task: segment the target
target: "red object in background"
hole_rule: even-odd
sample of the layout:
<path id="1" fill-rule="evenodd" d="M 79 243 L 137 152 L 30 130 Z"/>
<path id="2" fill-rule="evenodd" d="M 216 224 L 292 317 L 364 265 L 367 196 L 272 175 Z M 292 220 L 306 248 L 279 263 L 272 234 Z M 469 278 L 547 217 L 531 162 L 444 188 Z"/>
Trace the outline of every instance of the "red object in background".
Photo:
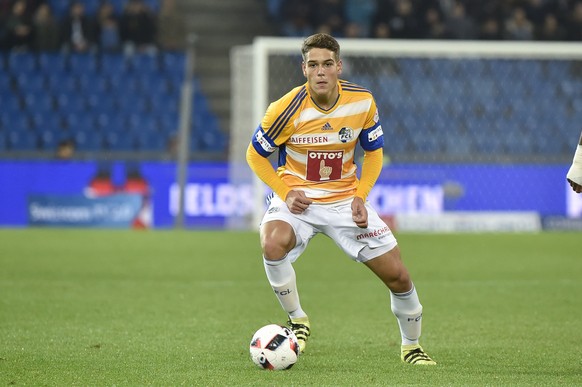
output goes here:
<path id="1" fill-rule="evenodd" d="M 121 188 L 121 191 L 127 193 L 136 193 L 145 195 L 149 193 L 149 187 L 147 182 L 143 178 L 139 177 L 129 177 Z"/>
<path id="2" fill-rule="evenodd" d="M 113 194 L 117 191 L 113 183 L 110 175 L 105 173 L 99 173 L 91 180 L 88 186 L 89 194 L 93 196 L 104 196 Z"/>

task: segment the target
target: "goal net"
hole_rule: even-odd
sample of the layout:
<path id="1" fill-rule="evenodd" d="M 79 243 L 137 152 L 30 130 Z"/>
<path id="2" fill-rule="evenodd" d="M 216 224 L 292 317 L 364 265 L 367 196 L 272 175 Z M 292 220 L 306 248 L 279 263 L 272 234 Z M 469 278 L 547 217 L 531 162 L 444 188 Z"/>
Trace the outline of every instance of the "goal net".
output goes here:
<path id="1" fill-rule="evenodd" d="M 383 173 L 369 198 L 386 219 L 404 214 L 415 216 L 442 214 L 483 213 L 510 215 L 525 213 L 543 217 L 559 216 L 576 217 L 582 214 L 582 204 L 566 191 L 565 174 L 582 127 L 582 44 L 576 43 L 362 40 L 339 39 L 344 69 L 341 78 L 368 88 L 375 96 L 385 137 L 386 164 Z M 246 148 L 269 103 L 279 98 L 292 88 L 305 82 L 300 68 L 302 39 L 258 37 L 252 45 L 233 49 L 231 56 L 233 85 L 230 148 L 231 181 L 241 188 L 241 194 L 249 195 L 246 215 L 230 222 L 236 228 L 256 228 L 264 210 L 264 197 L 268 190 L 250 171 L 244 158 Z"/>

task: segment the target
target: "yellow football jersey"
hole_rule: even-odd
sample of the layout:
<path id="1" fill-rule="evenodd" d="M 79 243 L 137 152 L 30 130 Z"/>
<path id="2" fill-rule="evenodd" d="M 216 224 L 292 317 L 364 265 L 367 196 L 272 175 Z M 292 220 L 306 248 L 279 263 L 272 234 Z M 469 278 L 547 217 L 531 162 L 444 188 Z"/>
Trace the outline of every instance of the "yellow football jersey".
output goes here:
<path id="1" fill-rule="evenodd" d="M 344 80 L 338 81 L 339 97 L 336 103 L 329 110 L 324 110 L 317 106 L 310 97 L 307 83 L 294 89 L 278 100 L 270 104 L 260 126 L 256 129 L 251 144 L 262 157 L 269 157 L 275 150 L 279 149 L 279 159 L 277 173 L 287 186 L 293 189 L 300 189 L 316 202 L 333 202 L 353 197 L 358 184 L 354 159 L 355 150 L 358 140 L 364 151 L 372 151 L 383 147 L 383 134 L 375 101 L 369 90 Z"/>

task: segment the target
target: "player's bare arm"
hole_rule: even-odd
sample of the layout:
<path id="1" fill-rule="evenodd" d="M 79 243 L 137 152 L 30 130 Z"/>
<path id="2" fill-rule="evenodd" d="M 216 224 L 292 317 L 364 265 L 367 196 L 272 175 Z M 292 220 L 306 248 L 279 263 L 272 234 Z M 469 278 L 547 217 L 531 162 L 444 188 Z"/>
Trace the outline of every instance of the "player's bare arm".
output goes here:
<path id="1" fill-rule="evenodd" d="M 352 218 L 358 227 L 363 228 L 367 228 L 368 224 L 368 213 L 364 202 L 362 198 L 358 197 L 354 197 L 351 207 L 352 209 Z"/>
<path id="2" fill-rule="evenodd" d="M 291 190 L 287 195 L 285 201 L 290 211 L 294 214 L 300 214 L 304 212 L 309 206 L 313 201 L 307 197 L 303 191 Z"/>

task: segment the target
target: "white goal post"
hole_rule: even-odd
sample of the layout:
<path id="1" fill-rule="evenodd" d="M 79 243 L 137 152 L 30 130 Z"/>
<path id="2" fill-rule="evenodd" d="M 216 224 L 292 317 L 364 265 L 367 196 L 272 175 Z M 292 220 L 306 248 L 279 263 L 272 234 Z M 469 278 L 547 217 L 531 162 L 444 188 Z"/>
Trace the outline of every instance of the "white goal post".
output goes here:
<path id="1" fill-rule="evenodd" d="M 568 161 L 580 134 L 582 115 L 582 43 L 565 43 L 527 42 L 379 40 L 373 39 L 338 39 L 345 71 L 341 77 L 370 89 L 376 98 L 386 138 L 386 152 L 393 161 L 425 163 L 518 163 L 522 162 L 561 163 Z M 252 45 L 232 48 L 231 56 L 232 86 L 231 101 L 232 105 L 229 159 L 232 183 L 249 188 L 254 202 L 249 215 L 230 220 L 231 228 L 257 228 L 264 210 L 265 185 L 253 176 L 246 163 L 244 155 L 252 134 L 260 122 L 269 103 L 305 81 L 300 71 L 302 38 L 256 37 Z"/>

